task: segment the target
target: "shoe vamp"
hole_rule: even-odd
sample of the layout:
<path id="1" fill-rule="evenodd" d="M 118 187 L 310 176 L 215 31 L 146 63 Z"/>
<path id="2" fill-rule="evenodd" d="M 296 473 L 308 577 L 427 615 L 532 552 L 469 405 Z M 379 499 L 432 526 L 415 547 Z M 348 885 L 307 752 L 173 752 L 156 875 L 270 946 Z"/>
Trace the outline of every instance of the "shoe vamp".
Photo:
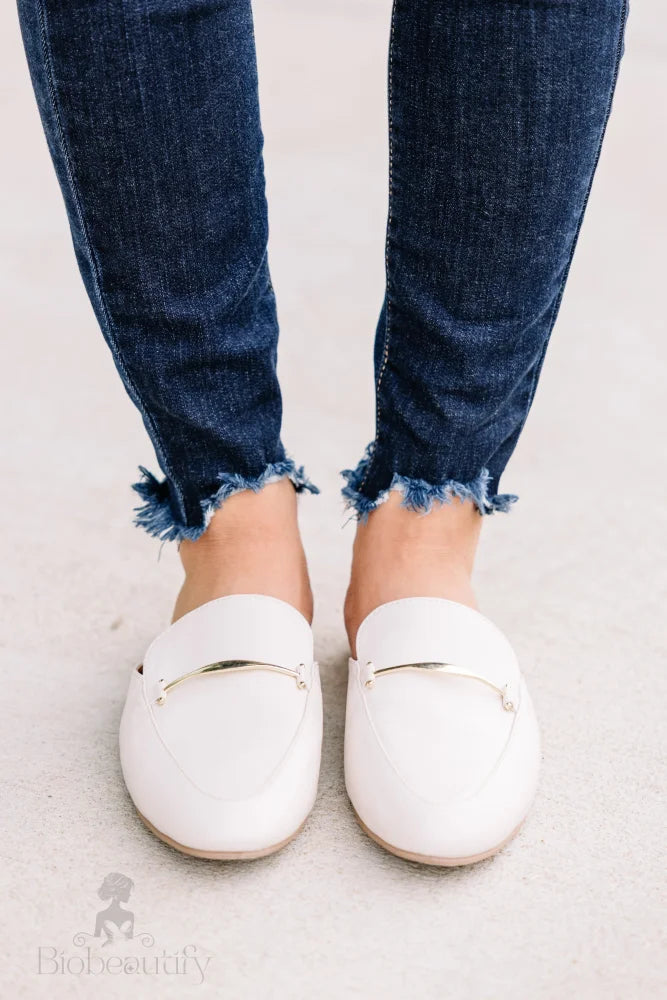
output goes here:
<path id="1" fill-rule="evenodd" d="M 153 708 L 154 717 L 161 737 L 179 766 L 196 786 L 209 794 L 232 800 L 247 798 L 258 791 L 272 776 L 289 750 L 298 730 L 306 703 L 306 693 L 297 689 L 294 679 L 264 671 L 193 678 L 169 693 L 165 706 Z"/>
<path id="2" fill-rule="evenodd" d="M 391 765 L 410 789 L 425 799 L 435 802 L 472 794 L 482 785 L 496 765 L 506 746 L 515 716 L 503 709 L 499 694 L 476 680 L 414 672 L 379 679 L 366 699 L 375 732 Z"/>

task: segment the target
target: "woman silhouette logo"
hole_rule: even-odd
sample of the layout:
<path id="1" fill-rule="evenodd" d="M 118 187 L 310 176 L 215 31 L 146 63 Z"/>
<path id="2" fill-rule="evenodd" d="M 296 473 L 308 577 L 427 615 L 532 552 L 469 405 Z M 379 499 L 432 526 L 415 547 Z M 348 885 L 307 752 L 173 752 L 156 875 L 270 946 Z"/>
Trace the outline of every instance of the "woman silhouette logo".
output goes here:
<path id="1" fill-rule="evenodd" d="M 133 881 L 121 873 L 108 873 L 98 891 L 98 895 L 103 901 L 110 900 L 109 905 L 97 914 L 94 937 L 100 937 L 104 934 L 106 938 L 103 946 L 122 940 L 132 939 L 134 932 L 134 914 L 120 905 L 127 902 L 134 886 Z"/>

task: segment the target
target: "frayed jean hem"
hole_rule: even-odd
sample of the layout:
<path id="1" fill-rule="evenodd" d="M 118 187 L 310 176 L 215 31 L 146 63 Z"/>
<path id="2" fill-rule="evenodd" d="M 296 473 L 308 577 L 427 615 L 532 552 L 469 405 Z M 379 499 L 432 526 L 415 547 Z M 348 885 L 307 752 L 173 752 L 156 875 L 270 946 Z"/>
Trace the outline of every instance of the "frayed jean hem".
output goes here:
<path id="1" fill-rule="evenodd" d="M 479 513 L 485 515 L 508 511 L 519 498 L 512 494 L 489 494 L 490 472 L 484 467 L 475 479 L 466 483 L 451 479 L 439 484 L 433 484 L 421 479 L 394 474 L 388 488 L 381 491 L 373 498 L 363 493 L 361 489 L 368 466 L 368 454 L 354 470 L 343 470 L 341 474 L 346 482 L 342 492 L 346 508 L 352 511 L 358 520 L 364 522 L 371 512 L 387 500 L 391 491 L 396 490 L 403 494 L 401 505 L 412 511 L 425 514 L 430 512 L 436 504 L 441 505 L 458 499 L 462 502 L 472 500 Z"/>
<path id="2" fill-rule="evenodd" d="M 194 541 L 204 533 L 213 515 L 228 498 L 241 491 L 250 490 L 256 493 L 270 483 L 286 478 L 292 482 L 297 493 L 306 491 L 315 494 L 321 492 L 306 476 L 303 467 L 297 467 L 290 458 L 282 461 L 268 464 L 259 476 L 252 478 L 233 473 L 221 473 L 217 478 L 220 485 L 212 495 L 200 501 L 203 518 L 203 523 L 193 526 L 186 525 L 174 514 L 169 495 L 169 485 L 167 480 L 159 480 L 143 466 L 139 467 L 142 479 L 131 486 L 144 502 L 134 509 L 135 515 L 134 524 L 164 542 L 188 540 Z"/>

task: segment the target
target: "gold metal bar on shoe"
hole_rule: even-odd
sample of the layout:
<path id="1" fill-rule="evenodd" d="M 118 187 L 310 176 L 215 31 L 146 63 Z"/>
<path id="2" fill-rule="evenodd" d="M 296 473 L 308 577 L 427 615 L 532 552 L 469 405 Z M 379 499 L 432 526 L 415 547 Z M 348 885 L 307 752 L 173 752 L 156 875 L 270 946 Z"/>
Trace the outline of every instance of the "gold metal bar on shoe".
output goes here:
<path id="1" fill-rule="evenodd" d="M 266 670 L 294 677 L 299 688 L 306 688 L 306 683 L 298 669 L 271 663 L 238 659 L 229 659 L 208 664 L 187 673 L 165 684 L 161 683 L 161 693 L 156 700 L 159 705 L 164 704 L 168 692 L 189 679 L 194 677 L 217 673 L 234 672 L 249 670 Z"/>
<path id="2" fill-rule="evenodd" d="M 422 669 L 444 673 L 449 675 L 473 679 L 482 683 L 502 696 L 503 700 L 503 706 L 510 711 L 514 709 L 513 703 L 508 700 L 506 687 L 500 687 L 479 674 L 461 668 L 452 663 L 431 661 L 406 663 L 373 669 L 373 675 L 365 684 L 371 688 L 376 677 L 398 671 L 414 669 Z"/>

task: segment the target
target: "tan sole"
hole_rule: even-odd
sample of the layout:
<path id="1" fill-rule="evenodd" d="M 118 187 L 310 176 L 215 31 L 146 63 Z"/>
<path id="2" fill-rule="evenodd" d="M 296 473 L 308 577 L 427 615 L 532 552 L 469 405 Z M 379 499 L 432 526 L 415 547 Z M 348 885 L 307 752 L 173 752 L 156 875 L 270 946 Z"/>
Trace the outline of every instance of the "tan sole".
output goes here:
<path id="1" fill-rule="evenodd" d="M 255 851 L 220 852 L 210 851 L 204 851 L 181 844 L 160 831 L 137 809 L 138 815 L 149 830 L 159 839 L 169 846 L 186 855 L 202 859 L 227 861 L 244 860 L 253 860 L 268 856 L 279 851 L 294 839 L 301 831 L 305 825 L 306 820 L 289 836 L 277 844 Z"/>
<path id="2" fill-rule="evenodd" d="M 370 838 L 387 851 L 403 859 L 433 866 L 446 867 L 455 867 L 473 864 L 487 859 L 493 856 L 503 849 L 517 834 L 522 824 L 521 822 L 504 841 L 488 851 L 466 857 L 454 858 L 446 858 L 420 854 L 402 850 L 386 842 L 367 827 L 352 806 L 356 818 L 360 826 Z"/>

